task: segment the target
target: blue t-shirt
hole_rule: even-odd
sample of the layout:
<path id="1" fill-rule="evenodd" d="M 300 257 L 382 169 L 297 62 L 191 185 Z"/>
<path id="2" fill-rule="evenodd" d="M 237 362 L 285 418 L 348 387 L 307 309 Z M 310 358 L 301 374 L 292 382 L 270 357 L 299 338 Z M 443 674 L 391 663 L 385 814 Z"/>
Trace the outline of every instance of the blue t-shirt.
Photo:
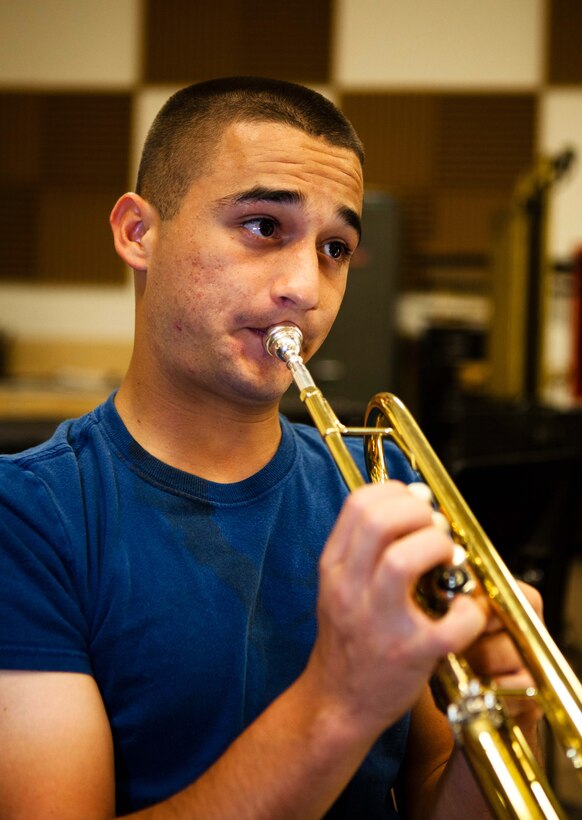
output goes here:
<path id="1" fill-rule="evenodd" d="M 282 416 L 282 441 L 273 459 L 257 474 L 233 485 L 211 483 L 157 461 L 132 439 L 116 411 L 112 398 L 85 417 L 63 423 L 48 442 L 23 453 L 0 457 L 0 668 L 80 672 L 96 679 L 111 723 L 115 751 L 117 810 L 121 815 L 158 802 L 184 788 L 206 770 L 242 730 L 303 671 L 316 635 L 317 560 L 347 492 L 319 434 L 307 425 L 292 425 Z M 408 722 L 406 718 L 385 732 L 329 816 L 366 818 L 385 817 L 390 808 L 389 794 L 404 752 Z M 396 447 L 389 446 L 391 476 L 409 482 L 412 470 Z M 346 440 L 363 469 L 362 441 Z"/>

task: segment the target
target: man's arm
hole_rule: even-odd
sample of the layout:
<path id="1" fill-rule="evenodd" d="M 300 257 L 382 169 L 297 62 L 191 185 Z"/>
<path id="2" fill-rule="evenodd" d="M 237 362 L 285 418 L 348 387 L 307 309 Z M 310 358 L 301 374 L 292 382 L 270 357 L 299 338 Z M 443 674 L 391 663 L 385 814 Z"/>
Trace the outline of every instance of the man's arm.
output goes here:
<path id="1" fill-rule="evenodd" d="M 303 676 L 259 717 L 203 776 L 178 794 L 157 805 L 132 815 L 147 820 L 163 820 L 167 818 L 203 817 L 207 820 L 243 820 L 247 818 L 319 818 L 333 802 L 365 757 L 372 739 L 311 686 L 309 676 Z M 57 817 L 61 820 L 108 820 L 115 816 L 113 751 L 108 720 L 95 681 L 87 675 L 67 673 L 0 672 L 0 735 L 3 747 L 0 756 L 0 816 L 6 820 Z"/>
<path id="2" fill-rule="evenodd" d="M 107 717 L 95 681 L 87 675 L 65 673 L 1 672 L 0 677 L 0 736 L 3 742 L 0 757 L 0 817 L 42 820 L 51 817 L 91 820 L 114 817 L 114 774 L 111 735 Z M 367 751 L 365 743 L 356 748 L 344 728 L 335 725 L 334 715 L 323 715 L 308 691 L 297 685 L 278 701 L 232 745 L 220 761 L 192 786 L 156 807 L 137 813 L 142 818 L 169 818 L 197 816 L 208 818 L 283 817 L 317 817 L 332 799 Z M 328 774 L 329 767 L 335 771 L 332 778 Z"/>
<path id="3" fill-rule="evenodd" d="M 34 818 L 57 817 L 61 820 L 84 818 L 88 819 L 114 817 L 114 783 L 113 752 L 109 723 L 96 683 L 90 676 L 70 673 L 2 671 L 0 677 L 0 818 Z"/>
<path id="4" fill-rule="evenodd" d="M 454 745 L 453 737 L 447 719 L 435 706 L 428 686 L 422 697 L 413 709 L 402 778 L 396 792 L 398 805 L 403 815 L 410 820 L 441 817 L 450 820 L 465 818 L 491 818 L 490 813 L 460 749 Z"/>

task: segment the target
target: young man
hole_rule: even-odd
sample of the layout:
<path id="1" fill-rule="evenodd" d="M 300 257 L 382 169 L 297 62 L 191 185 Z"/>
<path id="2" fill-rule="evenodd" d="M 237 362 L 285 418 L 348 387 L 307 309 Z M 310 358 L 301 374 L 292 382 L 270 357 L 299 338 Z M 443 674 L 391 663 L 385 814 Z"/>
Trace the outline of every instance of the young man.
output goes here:
<path id="1" fill-rule="evenodd" d="M 307 89 L 273 81 L 236 78 L 197 85 L 176 94 L 161 111 L 144 149 L 137 190 L 121 197 L 110 216 L 117 253 L 135 270 L 136 324 L 134 356 L 118 393 L 91 415 L 62 425 L 50 443 L 0 462 L 0 737 L 0 816 L 7 817 L 105 818 L 136 812 L 138 817 L 256 818 L 385 817 L 393 813 L 390 791 L 395 786 L 406 815 L 475 817 L 486 811 L 426 685 L 440 657 L 470 647 L 476 666 L 513 684 L 527 677 L 505 634 L 478 597 L 457 599 L 442 620 L 431 620 L 416 605 L 413 594 L 420 575 L 452 558 L 452 542 L 432 522 L 431 507 L 406 489 L 412 473 L 394 447 L 390 452 L 390 474 L 401 481 L 369 486 L 349 496 L 320 438 L 310 427 L 292 426 L 278 415 L 278 402 L 291 381 L 287 369 L 263 350 L 266 328 L 290 322 L 302 328 L 306 360 L 318 349 L 332 325 L 344 293 L 350 255 L 358 244 L 363 187 L 361 145 L 351 126 L 329 102 Z M 519 719 L 532 734 L 538 714 L 524 707 Z M 362 464 L 361 443 L 348 446 Z"/>

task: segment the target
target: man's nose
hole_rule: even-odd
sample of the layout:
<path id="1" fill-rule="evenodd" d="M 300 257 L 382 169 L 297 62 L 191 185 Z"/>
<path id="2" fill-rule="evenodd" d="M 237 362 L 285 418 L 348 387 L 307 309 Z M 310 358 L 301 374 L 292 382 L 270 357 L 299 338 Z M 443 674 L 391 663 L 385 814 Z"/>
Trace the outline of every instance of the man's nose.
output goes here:
<path id="1" fill-rule="evenodd" d="M 275 300 L 288 302 L 303 310 L 313 309 L 318 305 L 320 294 L 320 274 L 319 257 L 316 248 L 296 248 L 280 257 L 278 270 L 274 274 L 272 286 L 272 295 Z"/>

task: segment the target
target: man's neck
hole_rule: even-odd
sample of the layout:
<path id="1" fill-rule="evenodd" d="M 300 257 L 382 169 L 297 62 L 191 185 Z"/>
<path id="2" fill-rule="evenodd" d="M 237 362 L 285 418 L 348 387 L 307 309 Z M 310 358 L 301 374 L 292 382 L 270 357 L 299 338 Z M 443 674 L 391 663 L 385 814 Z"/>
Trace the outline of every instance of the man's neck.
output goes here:
<path id="1" fill-rule="evenodd" d="M 187 397 L 168 393 L 161 389 L 157 392 L 149 386 L 147 390 L 128 374 L 116 395 L 116 407 L 124 423 L 132 436 L 147 452 L 167 464 L 211 481 L 226 483 L 240 481 L 256 473 L 269 462 L 277 450 L 281 435 L 277 403 L 264 407 L 237 407 L 208 396 Z"/>

